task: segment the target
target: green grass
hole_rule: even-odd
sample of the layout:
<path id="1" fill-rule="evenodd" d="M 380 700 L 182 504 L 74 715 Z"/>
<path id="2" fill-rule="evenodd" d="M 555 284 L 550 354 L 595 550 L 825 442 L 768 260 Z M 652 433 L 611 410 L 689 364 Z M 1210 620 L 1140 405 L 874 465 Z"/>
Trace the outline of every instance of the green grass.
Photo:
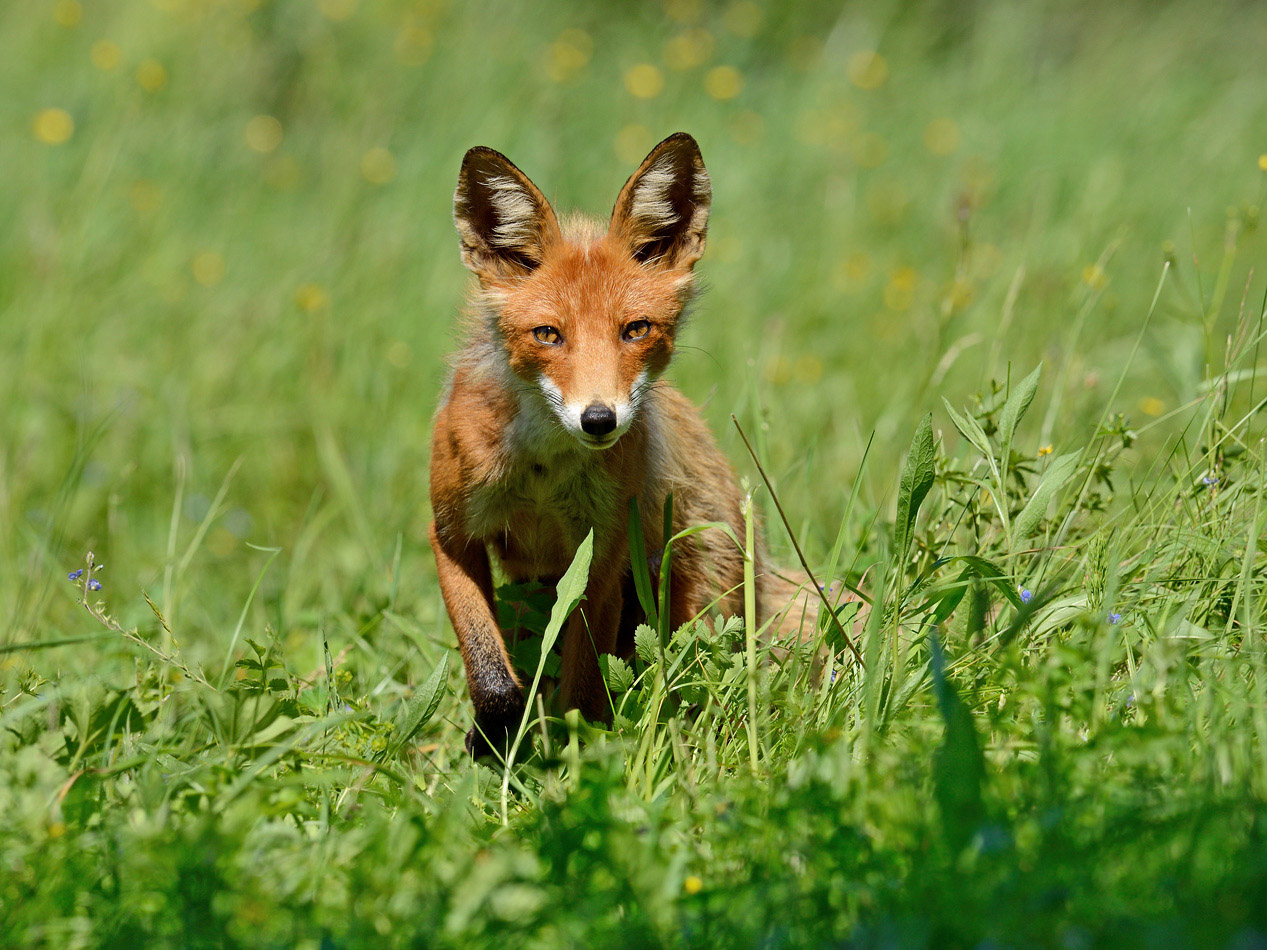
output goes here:
<path id="1" fill-rule="evenodd" d="M 621 5 L 205 0 L 37 0 L 0 10 L 0 831 L 0 942 L 15 946 L 446 946 L 1255 947 L 1267 938 L 1267 689 L 1263 306 L 1266 86 L 1260 50 L 1267 14 L 1259 5 L 1022 3 Z M 705 284 L 674 371 L 754 490 L 773 549 L 790 566 L 795 556 L 729 415 L 748 432 L 815 572 L 861 585 L 873 601 L 855 665 L 826 628 L 835 677 L 814 678 L 808 654 L 750 663 L 742 625 L 687 628 L 608 673 L 621 713 L 611 734 L 557 717 L 530 723 L 514 770 L 473 767 L 461 748 L 471 712 L 427 543 L 427 441 L 465 283 L 449 208 L 462 151 L 478 143 L 504 150 L 559 204 L 604 212 L 643 151 L 678 128 L 699 138 L 716 190 Z M 65 578 L 92 551 L 104 589 L 88 595 Z"/>

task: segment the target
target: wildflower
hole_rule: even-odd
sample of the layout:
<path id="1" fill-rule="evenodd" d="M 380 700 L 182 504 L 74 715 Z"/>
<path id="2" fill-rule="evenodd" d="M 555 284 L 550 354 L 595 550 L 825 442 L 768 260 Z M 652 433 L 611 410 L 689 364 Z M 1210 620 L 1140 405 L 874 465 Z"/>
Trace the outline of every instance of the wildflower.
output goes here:
<path id="1" fill-rule="evenodd" d="M 1207 475 L 1203 477 L 1202 481 L 1205 486 L 1211 487 L 1217 485 L 1220 480 L 1218 477 L 1211 475 Z"/>
<path id="2" fill-rule="evenodd" d="M 72 581 L 76 581 L 83 575 L 84 571 L 82 568 L 71 572 L 68 575 L 68 579 Z"/>
<path id="3" fill-rule="evenodd" d="M 697 876 L 691 875 L 686 877 L 683 883 L 683 888 L 688 895 L 694 895 L 699 893 L 703 888 L 703 881 Z"/>
<path id="4" fill-rule="evenodd" d="M 102 585 L 101 582 L 95 579 L 90 579 L 87 584 L 88 590 L 93 591 L 98 591 L 102 589 Z"/>
<path id="5" fill-rule="evenodd" d="M 1259 156 L 1258 161 L 1258 166 L 1262 171 L 1267 171 L 1267 153 L 1266 153 Z"/>
<path id="6" fill-rule="evenodd" d="M 1032 593 L 1030 590 L 1023 587 L 1018 587 L 1020 598 L 1023 604 L 1028 604 L 1032 598 Z"/>
<path id="7" fill-rule="evenodd" d="M 1116 612 L 1111 612 L 1108 616 L 1108 620 L 1109 624 L 1114 625 L 1118 624 L 1121 619 L 1121 614 Z"/>
<path id="8" fill-rule="evenodd" d="M 1043 457 L 1051 454 L 1054 449 L 1051 444 L 1040 447 L 1038 451 L 1038 456 Z"/>
<path id="9" fill-rule="evenodd" d="M 830 676 L 830 682 L 832 683 L 836 682 L 838 670 L 833 669 Z"/>

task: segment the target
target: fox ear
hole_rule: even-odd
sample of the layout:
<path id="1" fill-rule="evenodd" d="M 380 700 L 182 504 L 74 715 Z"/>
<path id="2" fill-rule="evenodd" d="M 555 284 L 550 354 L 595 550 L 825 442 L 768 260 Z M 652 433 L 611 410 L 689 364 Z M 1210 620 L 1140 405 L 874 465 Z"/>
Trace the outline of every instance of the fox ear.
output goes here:
<path id="1" fill-rule="evenodd" d="M 526 275 L 539 265 L 549 244 L 559 237 L 559 228 L 555 214 L 541 191 L 505 156 L 489 148 L 477 147 L 469 150 L 464 157 L 454 198 L 454 219 L 460 238 L 462 260 L 467 267 L 483 279 Z"/>
<path id="2" fill-rule="evenodd" d="M 610 226 L 611 233 L 624 238 L 639 261 L 675 269 L 690 270 L 703 253 L 711 200 L 711 183 L 696 141 L 687 133 L 675 133 L 655 147 L 625 184 L 617 198 Z"/>

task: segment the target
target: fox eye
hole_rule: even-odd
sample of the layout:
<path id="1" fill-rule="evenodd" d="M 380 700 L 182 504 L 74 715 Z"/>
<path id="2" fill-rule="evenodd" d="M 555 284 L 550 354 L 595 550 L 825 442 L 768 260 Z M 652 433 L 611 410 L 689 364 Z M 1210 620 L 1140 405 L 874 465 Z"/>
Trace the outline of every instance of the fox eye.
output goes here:
<path id="1" fill-rule="evenodd" d="M 532 334 L 537 341 L 543 344 L 550 345 L 558 345 L 562 343 L 563 339 L 561 334 L 557 328 L 550 326 L 538 326 L 532 330 Z"/>
<path id="2" fill-rule="evenodd" d="M 627 341 L 635 341 L 644 337 L 650 332 L 651 324 L 645 320 L 637 320 L 629 323 L 622 330 L 622 338 Z"/>

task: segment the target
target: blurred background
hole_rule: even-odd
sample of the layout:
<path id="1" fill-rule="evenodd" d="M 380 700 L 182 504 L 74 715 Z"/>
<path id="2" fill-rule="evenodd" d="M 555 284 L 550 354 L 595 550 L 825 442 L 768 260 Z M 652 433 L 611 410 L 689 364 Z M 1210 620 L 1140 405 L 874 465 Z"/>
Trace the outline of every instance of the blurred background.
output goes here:
<path id="1" fill-rule="evenodd" d="M 542 4 L 379 0 L 25 0 L 0 9 L 0 595 L 6 642 L 55 638 L 85 627 L 65 578 L 90 548 L 107 566 L 104 595 L 125 624 L 156 627 L 140 591 L 155 598 L 188 648 L 225 641 L 274 548 L 249 617 L 301 648 L 318 628 L 354 636 L 389 591 L 431 636 L 448 642 L 426 541 L 428 437 L 466 282 L 451 221 L 451 195 L 464 149 L 480 143 L 507 153 L 557 205 L 606 215 L 620 185 L 653 143 L 679 129 L 696 135 L 715 183 L 702 295 L 672 376 L 701 405 L 741 474 L 753 474 L 728 419 L 734 411 L 757 440 L 812 557 L 830 545 L 870 433 L 876 433 L 862 504 L 883 511 L 916 420 L 946 398 L 961 406 L 1045 360 L 1044 388 L 1019 449 L 1036 454 L 1085 437 L 1108 409 L 1142 432 L 1191 400 L 1222 351 L 1263 249 L 1256 225 L 1267 172 L 1267 84 L 1261 49 L 1267 13 L 1263 4 L 1022 2 L 762 3 L 752 0 Z M 1170 261 L 1170 268 L 1129 378 L 1108 403 Z"/>

